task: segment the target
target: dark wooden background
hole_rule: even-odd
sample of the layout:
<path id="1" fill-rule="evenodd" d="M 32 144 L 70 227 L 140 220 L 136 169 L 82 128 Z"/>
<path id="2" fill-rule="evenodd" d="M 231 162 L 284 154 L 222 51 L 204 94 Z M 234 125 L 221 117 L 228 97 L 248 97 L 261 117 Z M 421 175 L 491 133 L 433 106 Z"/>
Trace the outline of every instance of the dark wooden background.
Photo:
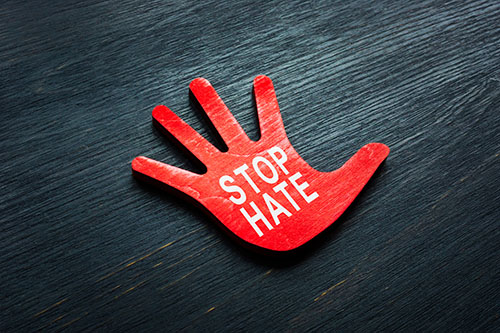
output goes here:
<path id="1" fill-rule="evenodd" d="M 163 331 L 185 329 L 189 331 L 277 331 L 319 329 L 326 331 L 425 330 L 499 331 L 500 308 L 500 212 L 500 3 L 496 1 L 285 1 L 279 2 L 66 1 L 1 1 L 0 10 L 1 199 L 0 204 L 0 331 L 31 331 L 37 329 Z M 253 139 L 259 137 L 252 95 L 252 79 L 260 73 L 273 78 L 289 139 L 306 161 L 319 170 L 336 169 L 366 142 L 385 142 L 392 150 L 386 162 L 341 220 L 292 258 L 270 259 L 249 253 L 234 243 L 203 214 L 177 198 L 140 183 L 131 176 L 130 162 L 136 155 L 144 155 L 194 170 L 188 159 L 151 126 L 151 111 L 156 104 L 166 104 L 210 140 L 214 140 L 201 116 L 189 105 L 188 83 L 197 76 L 208 78 Z"/>

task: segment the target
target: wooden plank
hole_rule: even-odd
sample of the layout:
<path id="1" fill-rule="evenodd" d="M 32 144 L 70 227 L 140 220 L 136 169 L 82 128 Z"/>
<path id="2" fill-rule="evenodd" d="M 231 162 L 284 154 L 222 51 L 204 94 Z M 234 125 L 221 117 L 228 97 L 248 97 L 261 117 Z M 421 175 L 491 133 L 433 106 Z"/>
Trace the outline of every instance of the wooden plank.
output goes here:
<path id="1" fill-rule="evenodd" d="M 471 1 L 394 3 L 386 1 L 242 3 L 148 3 L 129 1 L 30 3 L 6 0 L 0 9 L 1 200 L 0 266 L 1 298 L 0 331 L 62 330 L 238 330 L 429 330 L 496 331 L 499 326 L 499 181 L 500 163 L 500 6 L 497 1 Z M 141 154 L 196 172 L 198 167 L 150 125 L 153 106 L 165 103 L 216 147 L 217 139 L 202 116 L 190 107 L 187 86 L 196 76 L 208 78 L 251 139 L 259 138 L 257 119 L 251 96 L 252 79 L 261 73 L 273 78 L 287 135 L 300 156 L 320 172 L 338 169 L 358 148 L 371 141 L 383 142 L 392 149 L 386 162 L 339 221 L 294 258 L 280 261 L 252 254 L 235 245 L 207 217 L 175 197 L 133 180 L 130 168 L 131 159 Z"/>

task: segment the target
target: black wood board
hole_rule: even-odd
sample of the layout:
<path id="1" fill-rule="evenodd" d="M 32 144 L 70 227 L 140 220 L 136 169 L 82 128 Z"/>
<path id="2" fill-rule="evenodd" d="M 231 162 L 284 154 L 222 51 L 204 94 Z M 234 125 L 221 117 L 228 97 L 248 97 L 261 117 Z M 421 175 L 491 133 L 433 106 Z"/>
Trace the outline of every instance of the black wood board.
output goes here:
<path id="1" fill-rule="evenodd" d="M 186 331 L 393 331 L 498 331 L 500 312 L 499 260 L 500 180 L 500 3 L 496 1 L 255 1 L 251 2 L 181 1 L 6 1 L 0 5 L 0 166 L 1 184 L 0 207 L 0 331 L 69 330 Z M 158 103 L 167 105 L 209 140 L 216 141 L 204 120 L 189 103 L 188 83 L 197 76 L 208 78 L 253 140 L 259 137 L 252 93 L 252 79 L 261 73 L 273 78 L 287 133 L 299 154 L 318 170 L 334 170 L 367 142 L 383 142 L 391 148 L 391 155 L 346 213 L 310 245 L 291 258 L 267 258 L 247 252 L 227 237 L 203 214 L 179 199 L 134 180 L 129 164 L 135 156 L 144 155 L 190 170 L 197 168 L 151 125 L 151 111 Z"/>

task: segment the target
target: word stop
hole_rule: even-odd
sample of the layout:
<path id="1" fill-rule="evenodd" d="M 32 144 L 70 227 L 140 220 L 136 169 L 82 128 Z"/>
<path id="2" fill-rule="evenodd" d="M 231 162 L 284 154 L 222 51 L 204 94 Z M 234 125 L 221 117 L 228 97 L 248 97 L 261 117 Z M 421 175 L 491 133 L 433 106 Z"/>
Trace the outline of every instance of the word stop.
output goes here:
<path id="1" fill-rule="evenodd" d="M 280 224 L 280 215 L 285 214 L 288 218 L 292 216 L 291 210 L 299 211 L 301 209 L 300 204 L 309 203 L 316 199 L 319 195 L 311 189 L 308 189 L 309 185 L 306 181 L 298 180 L 303 176 L 298 172 L 281 181 L 277 167 L 281 170 L 284 175 L 289 175 L 290 173 L 285 164 L 287 157 L 284 151 L 280 148 L 276 146 L 266 151 L 274 164 L 268 159 L 262 156 L 255 157 L 252 161 L 253 173 L 247 163 L 233 170 L 234 175 L 239 176 L 235 179 L 227 174 L 219 178 L 219 185 L 223 190 L 232 195 L 228 198 L 236 205 L 244 205 L 240 209 L 241 213 L 250 224 L 260 238 L 264 234 L 256 223 L 261 222 L 271 231 L 273 227 L 268 218 L 270 216 L 276 226 Z M 258 207 L 253 200 L 247 203 L 247 197 L 244 187 L 248 190 L 252 190 L 256 193 L 261 195 L 266 207 Z M 263 182 L 269 184 L 277 184 L 272 187 L 273 193 L 262 192 L 258 184 Z M 298 196 L 293 193 L 298 193 L 303 200 L 297 201 L 293 198 Z M 292 183 L 292 191 L 287 190 L 289 183 Z M 243 183 L 244 186 L 236 185 Z"/>

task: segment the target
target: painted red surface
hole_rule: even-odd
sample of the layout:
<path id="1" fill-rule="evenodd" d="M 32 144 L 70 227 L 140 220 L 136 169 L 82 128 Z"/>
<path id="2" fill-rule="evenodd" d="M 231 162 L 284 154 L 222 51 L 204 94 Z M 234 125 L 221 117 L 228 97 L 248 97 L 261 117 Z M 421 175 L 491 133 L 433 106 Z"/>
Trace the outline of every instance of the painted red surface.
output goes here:
<path id="1" fill-rule="evenodd" d="M 132 163 L 133 173 L 138 176 L 146 176 L 186 194 L 204 207 L 231 232 L 245 242 L 271 251 L 287 251 L 297 248 L 313 238 L 337 220 L 359 193 L 379 166 L 389 154 L 389 147 L 380 143 L 371 143 L 364 146 L 340 168 L 332 172 L 320 172 L 312 168 L 299 156 L 290 143 L 285 132 L 272 82 L 267 76 L 257 76 L 253 82 L 261 134 L 261 138 L 256 142 L 250 140 L 207 80 L 198 78 L 191 82 L 190 89 L 223 139 L 228 148 L 228 152 L 221 152 L 162 104 L 153 110 L 153 119 L 176 139 L 206 166 L 207 173 L 200 175 L 141 156 L 134 159 Z"/>

